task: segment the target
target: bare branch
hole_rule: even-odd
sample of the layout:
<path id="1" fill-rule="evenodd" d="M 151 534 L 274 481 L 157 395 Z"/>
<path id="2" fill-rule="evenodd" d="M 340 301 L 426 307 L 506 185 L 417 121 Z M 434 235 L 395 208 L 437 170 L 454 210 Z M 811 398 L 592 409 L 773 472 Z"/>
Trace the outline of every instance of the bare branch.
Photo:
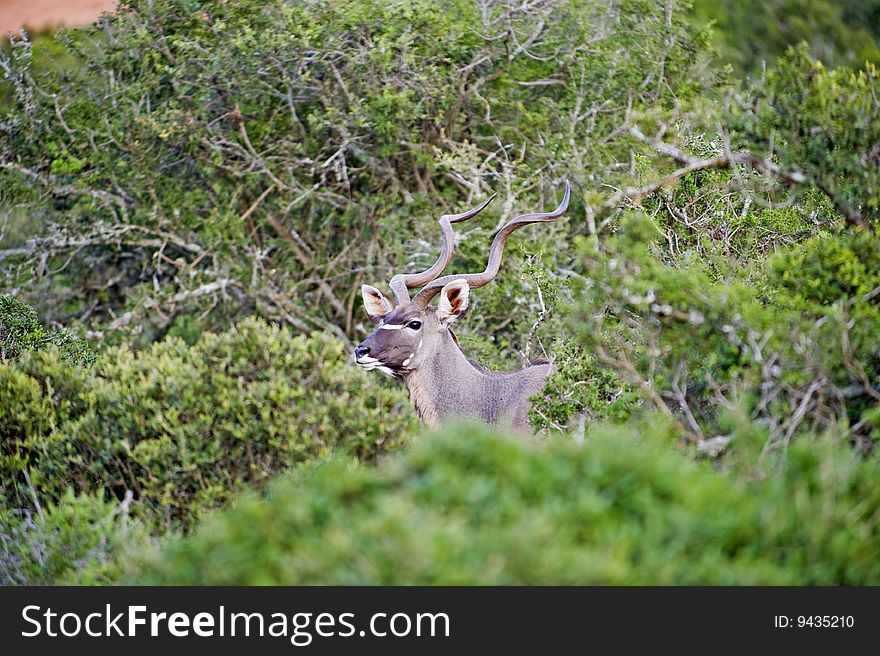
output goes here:
<path id="1" fill-rule="evenodd" d="M 803 185 L 812 183 L 819 187 L 833 202 L 848 223 L 870 231 L 871 227 L 867 220 L 847 202 L 836 195 L 827 183 L 820 178 L 812 178 L 799 171 L 786 171 L 772 161 L 744 152 L 732 153 L 727 148 L 725 153 L 716 157 L 703 159 L 696 158 L 667 143 L 647 137 L 637 127 L 631 126 L 628 133 L 643 143 L 650 145 L 659 153 L 685 165 L 679 169 L 655 182 L 642 187 L 625 189 L 602 203 L 601 208 L 605 210 L 615 209 L 623 199 L 639 200 L 691 173 L 702 170 L 729 168 L 738 164 L 749 166 L 757 172 L 772 176 L 794 186 Z"/>

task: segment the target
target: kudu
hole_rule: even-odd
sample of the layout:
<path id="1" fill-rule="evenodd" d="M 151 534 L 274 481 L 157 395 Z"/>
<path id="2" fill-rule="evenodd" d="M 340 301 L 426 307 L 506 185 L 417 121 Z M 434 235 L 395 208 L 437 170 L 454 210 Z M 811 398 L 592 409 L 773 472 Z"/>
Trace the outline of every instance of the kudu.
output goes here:
<path id="1" fill-rule="evenodd" d="M 502 373 L 489 372 L 470 362 L 464 355 L 450 329 L 451 324 L 464 316 L 468 308 L 470 290 L 484 286 L 494 279 L 499 269 L 506 241 L 513 232 L 527 224 L 555 221 L 566 211 L 570 195 L 570 185 L 566 181 L 564 198 L 553 212 L 527 214 L 516 217 L 503 226 L 494 237 L 485 270 L 480 273 L 439 276 L 452 259 L 454 243 L 452 224 L 470 219 L 486 207 L 494 195 L 472 210 L 459 214 L 441 216 L 439 221 L 443 240 L 441 253 L 434 265 L 422 273 L 394 275 L 390 282 L 394 302 L 373 286 L 362 285 L 362 297 L 368 317 L 378 327 L 354 349 L 355 362 L 366 371 L 376 369 L 405 383 L 417 413 L 426 424 L 436 426 L 446 415 L 477 418 L 487 423 L 508 425 L 519 430 L 528 431 L 527 414 L 530 407 L 529 398 L 541 390 L 552 369 L 551 363 L 534 364 L 518 371 Z M 408 289 L 423 287 L 411 300 Z M 440 297 L 436 307 L 428 304 L 438 292 Z"/>

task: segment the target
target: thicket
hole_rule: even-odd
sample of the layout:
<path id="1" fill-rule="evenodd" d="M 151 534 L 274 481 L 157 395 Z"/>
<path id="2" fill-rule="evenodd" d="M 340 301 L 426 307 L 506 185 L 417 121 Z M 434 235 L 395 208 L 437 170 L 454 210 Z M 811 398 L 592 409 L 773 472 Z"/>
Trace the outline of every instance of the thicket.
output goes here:
<path id="1" fill-rule="evenodd" d="M 880 241 L 877 236 L 880 178 L 880 102 L 877 68 L 828 70 L 801 49 L 792 50 L 762 81 L 730 91 L 727 100 L 728 119 L 712 140 L 663 121 L 651 137 L 636 127 L 630 134 L 641 143 L 651 144 L 657 154 L 641 176 L 661 180 L 625 190 L 624 199 L 639 195 L 641 202 L 622 214 L 606 237 L 580 245 L 582 274 L 572 277 L 573 310 L 559 375 L 535 413 L 538 426 L 572 427 L 574 419 L 631 416 L 638 407 L 637 397 L 679 422 L 683 435 L 703 453 L 717 457 L 729 441 L 721 422 L 725 411 L 740 407 L 767 432 L 767 448 L 785 447 L 798 434 L 817 435 L 842 424 L 857 447 L 870 452 L 878 438 L 877 409 L 880 398 L 880 305 Z M 659 173 L 668 159 L 681 166 L 664 176 Z"/>
<path id="2" fill-rule="evenodd" d="M 875 0 L 767 0 L 760 2 L 744 2 L 737 0 L 694 0 L 694 9 L 698 24 L 713 21 L 714 42 L 719 46 L 721 61 L 730 63 L 742 72 L 757 76 L 765 65 L 771 66 L 790 47 L 807 41 L 812 56 L 834 66 L 841 65 L 859 67 L 870 61 L 876 64 L 880 63 L 880 4 Z"/>
<path id="3" fill-rule="evenodd" d="M 634 393 L 679 424 L 682 435 L 702 453 L 718 457 L 731 439 L 725 417 L 734 409 L 743 412 L 765 433 L 766 449 L 786 448 L 796 436 L 816 436 L 843 428 L 858 449 L 869 453 L 880 436 L 880 384 L 880 240 L 874 233 L 858 232 L 837 237 L 817 236 L 771 256 L 749 283 L 739 277 L 717 273 L 714 259 L 687 258 L 673 267 L 664 262 L 662 250 L 666 240 L 663 229 L 644 214 L 631 214 L 618 235 L 605 241 L 601 250 L 583 249 L 589 285 L 571 323 L 578 348 L 566 356 L 566 364 L 536 410 L 542 420 L 570 421 L 581 410 L 600 416 L 619 415 L 621 406 L 632 416 Z M 596 396 L 597 384 L 604 380 L 607 389 L 614 389 L 615 380 L 592 373 L 601 366 L 619 374 L 617 397 Z"/>
<path id="4" fill-rule="evenodd" d="M 66 330 L 47 330 L 38 318 L 35 309 L 10 296 L 0 294 L 0 360 L 14 360 L 24 351 L 36 351 L 54 347 L 58 349 L 63 359 L 69 362 L 87 364 L 93 362 L 95 357 L 85 340 L 75 338 Z"/>
<path id="5" fill-rule="evenodd" d="M 70 489 L 59 498 L 43 505 L 37 500 L 33 508 L 23 509 L 4 506 L 0 511 L 0 582 L 4 585 L 115 584 L 126 574 L 126 558 L 133 557 L 150 541 L 147 526 L 129 513 L 133 498 L 127 497 L 122 502 L 106 498 L 104 492 L 76 494 Z"/>
<path id="6" fill-rule="evenodd" d="M 730 10 L 714 34 L 731 45 L 763 39 L 749 21 L 776 15 L 780 33 L 737 51 L 746 82 L 713 63 L 705 3 L 636 0 L 385 2 L 130 0 L 92 31 L 59 34 L 51 46 L 16 37 L 0 50 L 0 284 L 11 296 L 0 298 L 0 483 L 4 581 L 120 581 L 123 546 L 200 525 L 204 514 L 290 467 L 297 472 L 171 545 L 138 581 L 261 582 L 456 582 L 527 582 L 877 582 L 876 440 L 880 437 L 880 87 L 870 6 L 772 2 L 747 15 Z M 474 292 L 459 338 L 465 352 L 489 368 L 510 367 L 544 351 L 558 367 L 532 413 L 535 428 L 584 442 L 532 450 L 462 426 L 375 469 L 372 461 L 412 433 L 416 422 L 401 388 L 354 370 L 347 351 L 369 328 L 358 302 L 361 282 L 382 286 L 395 272 L 423 269 L 437 257 L 440 213 L 471 207 L 494 191 L 500 196 L 477 220 L 456 226 L 457 252 L 449 271 L 481 271 L 494 228 L 518 213 L 556 205 L 563 179 L 575 189 L 566 219 L 516 233 L 496 282 Z M 411 569 L 399 568 L 406 550 L 418 556 Z"/>
<path id="7" fill-rule="evenodd" d="M 124 556 L 149 537 L 189 528 L 208 510 L 226 503 L 245 487 L 259 487 L 274 474 L 301 463 L 338 454 L 357 461 L 373 459 L 405 440 L 415 423 L 404 390 L 382 385 L 350 365 L 344 345 L 326 335 L 294 336 L 286 329 L 249 318 L 223 334 L 204 333 L 192 347 L 173 337 L 137 353 L 124 346 L 108 348 L 90 368 L 66 362 L 56 349 L 24 354 L 16 361 L 0 361 L 0 483 L 3 509 L 0 513 L 0 580 L 17 583 L 104 582 L 118 580 Z"/>
<path id="8" fill-rule="evenodd" d="M 191 340 L 206 327 L 222 328 L 253 312 L 303 331 L 320 329 L 353 339 L 366 328 L 358 304 L 360 283 L 381 283 L 402 269 L 416 269 L 433 260 L 439 241 L 438 214 L 474 205 L 495 190 L 502 198 L 481 223 L 467 226 L 453 267 L 481 271 L 494 225 L 517 213 L 555 204 L 563 177 L 585 192 L 599 179 L 614 185 L 627 176 L 617 165 L 628 158 L 629 147 L 620 128 L 632 111 L 662 111 L 713 83 L 700 66 L 705 34 L 693 33 L 678 0 L 666 7 L 642 0 L 605 4 L 590 0 L 528 4 L 454 2 L 440 11 L 430 2 L 206 2 L 134 0 L 89 37 L 59 36 L 83 64 L 75 68 L 35 67 L 32 44 L 16 38 L 2 60 L 17 103 L 0 124 L 0 182 L 8 219 L 7 240 L 2 251 L 4 283 L 51 320 L 84 322 L 111 340 L 124 327 L 146 344 L 169 332 Z M 497 332 L 503 346 L 517 340 L 537 315 L 537 293 L 517 279 L 518 253 L 512 248 L 502 284 L 486 290 L 471 322 L 474 336 Z M 568 224 L 518 237 L 565 253 L 566 233 L 591 230 L 576 206 Z"/>
<path id="9" fill-rule="evenodd" d="M 824 440 L 818 449 L 794 444 L 785 460 L 776 459 L 773 475 L 758 481 L 733 480 L 680 457 L 660 434 L 664 421 L 656 419 L 642 430 L 602 428 L 584 447 L 560 441 L 540 450 L 474 426 L 452 427 L 419 442 L 376 468 L 356 468 L 336 461 L 275 482 L 264 498 L 247 494 L 232 509 L 208 518 L 190 537 L 170 541 L 162 551 L 151 555 L 132 581 L 149 584 L 314 584 L 373 585 L 446 584 L 876 584 L 880 578 L 880 531 L 876 517 L 880 494 L 875 484 L 877 464 Z M 739 446 L 746 449 L 752 440 L 743 434 Z"/>
<path id="10" fill-rule="evenodd" d="M 65 364 L 54 351 L 26 357 L 14 364 L 0 363 L 0 401 L 4 420 L 0 429 L 4 450 L 0 464 L 0 478 L 7 504 L 16 507 L 29 506 L 33 498 L 56 500 L 70 487 L 79 492 L 106 492 L 120 500 L 133 491 L 139 513 L 167 528 L 191 524 L 205 510 L 226 501 L 245 484 L 257 484 L 300 461 L 323 456 L 337 449 L 359 459 L 370 459 L 394 445 L 412 424 L 405 393 L 400 388 L 384 387 L 349 364 L 338 341 L 321 335 L 297 336 L 282 328 L 251 319 L 222 334 L 204 333 L 192 347 L 173 337 L 137 353 L 124 346 L 108 349 L 90 369 Z"/>

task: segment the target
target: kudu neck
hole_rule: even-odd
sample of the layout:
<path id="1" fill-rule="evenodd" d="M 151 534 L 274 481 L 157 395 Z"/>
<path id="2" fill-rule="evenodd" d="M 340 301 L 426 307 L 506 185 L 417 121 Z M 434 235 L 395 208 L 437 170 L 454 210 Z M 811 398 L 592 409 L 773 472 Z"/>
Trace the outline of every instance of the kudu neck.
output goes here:
<path id="1" fill-rule="evenodd" d="M 417 368 L 404 375 L 403 379 L 410 393 L 411 399 L 420 418 L 429 425 L 436 426 L 444 414 L 451 413 L 461 414 L 467 410 L 467 401 L 471 401 L 480 388 L 479 381 L 481 373 L 465 356 L 451 332 L 447 330 L 442 333 L 440 346 L 422 361 Z"/>

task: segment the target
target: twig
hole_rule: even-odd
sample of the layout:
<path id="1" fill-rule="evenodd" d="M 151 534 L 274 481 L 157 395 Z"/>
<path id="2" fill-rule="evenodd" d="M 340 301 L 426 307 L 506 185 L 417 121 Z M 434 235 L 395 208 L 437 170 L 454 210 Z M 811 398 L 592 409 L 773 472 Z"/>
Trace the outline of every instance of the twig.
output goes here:
<path id="1" fill-rule="evenodd" d="M 685 166 L 653 183 L 640 188 L 629 188 L 602 203 L 601 207 L 606 210 L 614 209 L 625 197 L 636 201 L 689 174 L 701 170 L 727 168 L 734 167 L 738 164 L 749 166 L 760 173 L 771 175 L 792 185 L 803 185 L 811 182 L 820 188 L 835 204 L 848 223 L 870 231 L 871 227 L 867 220 L 844 200 L 836 196 L 830 186 L 820 177 L 811 178 L 799 171 L 785 171 L 775 163 L 746 152 L 733 153 L 726 149 L 726 153 L 713 158 L 697 159 L 669 144 L 648 137 L 635 126 L 630 126 L 629 131 L 630 135 L 642 142 L 653 146 L 658 153 L 666 155 Z"/>

